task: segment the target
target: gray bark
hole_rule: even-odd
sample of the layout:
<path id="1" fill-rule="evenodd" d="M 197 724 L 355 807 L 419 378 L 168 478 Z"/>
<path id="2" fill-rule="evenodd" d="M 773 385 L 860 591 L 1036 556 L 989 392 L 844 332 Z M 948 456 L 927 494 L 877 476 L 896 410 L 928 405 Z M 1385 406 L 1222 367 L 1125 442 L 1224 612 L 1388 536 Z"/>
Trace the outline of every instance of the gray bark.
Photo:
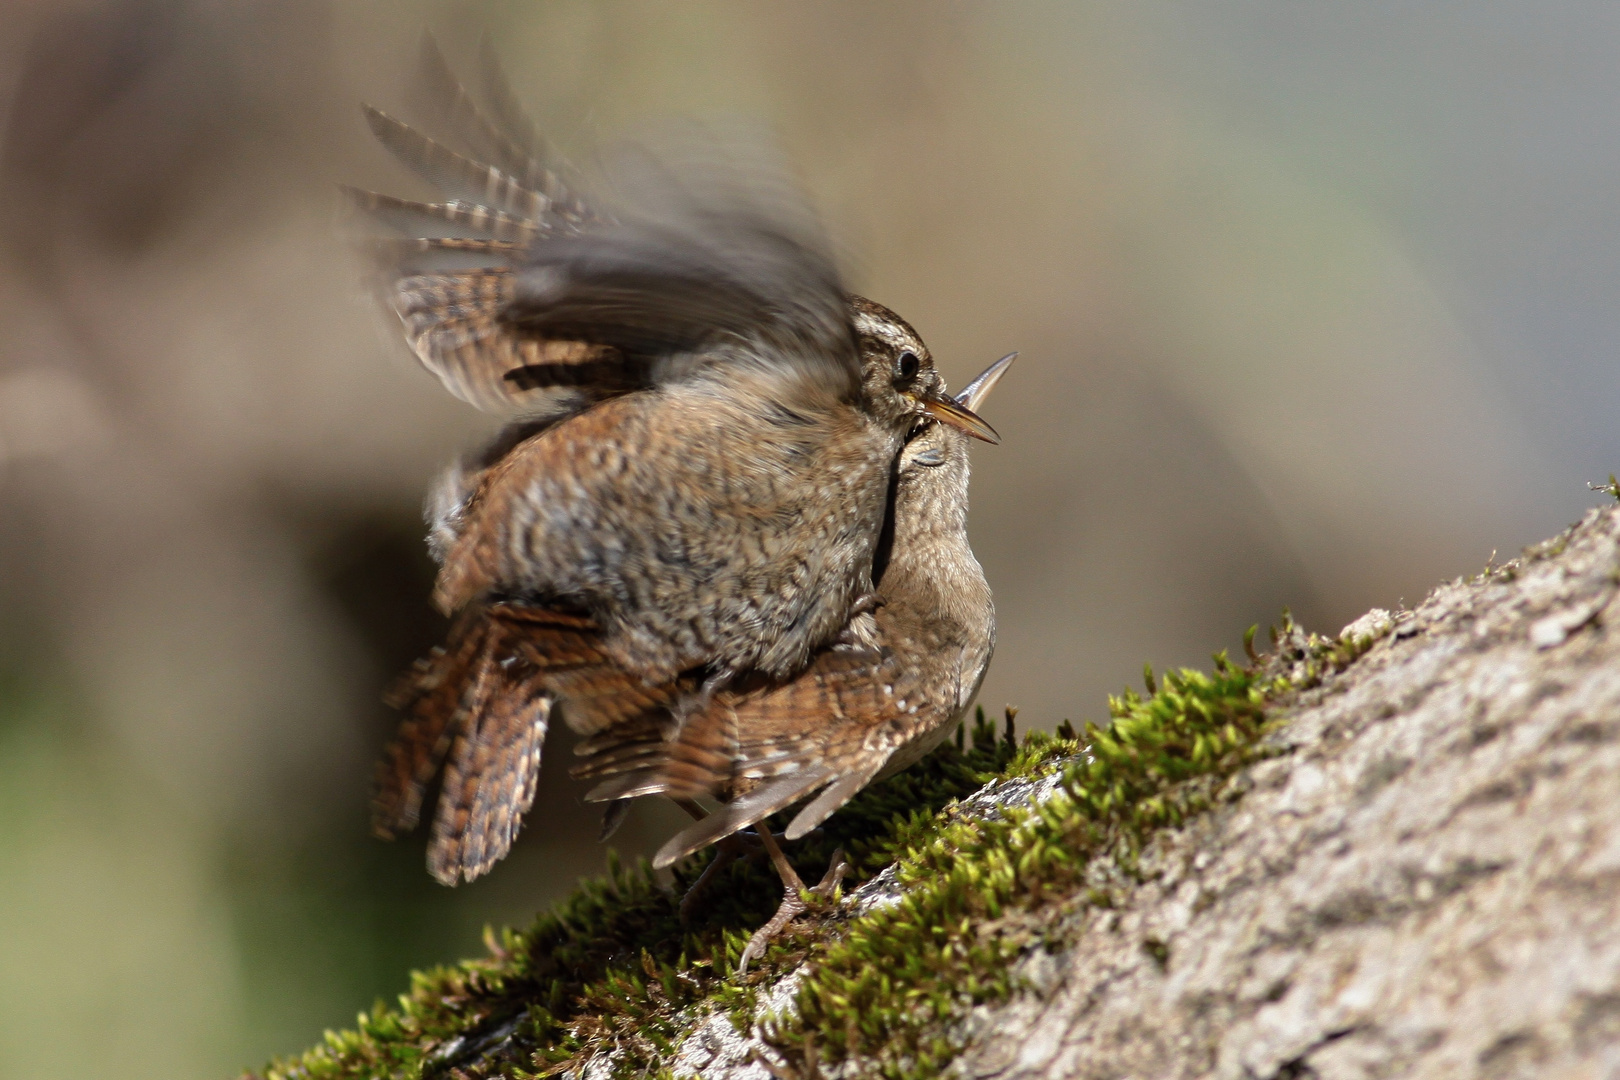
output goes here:
<path id="1" fill-rule="evenodd" d="M 1292 753 L 1251 769 L 1252 790 L 1236 805 L 1166 839 L 1153 854 L 1158 879 L 1140 887 L 1119 913 L 1090 913 L 1077 945 L 1056 963 L 1048 989 L 974 1018 L 980 1036 L 960 1064 L 964 1075 L 1019 1080 L 1052 1077 L 1620 1077 L 1620 636 L 1614 628 L 1620 509 L 1589 515 L 1559 555 L 1439 589 L 1358 663 L 1290 708 L 1282 738 Z M 1169 948 L 1163 968 L 1140 947 L 1151 937 Z"/>
<path id="2" fill-rule="evenodd" d="M 954 1068 L 964 1077 L 1029 1080 L 1064 1077 L 1139 1078 L 1620 1077 L 1620 631 L 1620 508 L 1594 511 L 1572 532 L 1477 580 L 1443 585 L 1413 612 L 1371 614 L 1357 625 L 1383 637 L 1348 669 L 1286 703 L 1276 741 L 1282 753 L 1241 775 L 1242 797 L 1158 840 L 1143 859 L 1146 880 L 1125 888 L 1112 911 L 1081 906 L 1065 918 L 1056 955 L 1034 948 L 1021 963 L 1029 988 L 1011 1001 L 984 1007 L 960 1021 L 968 1046 Z M 677 1063 L 677 1073 L 766 1080 L 769 1048 L 716 1017 L 695 1023 Z M 790 1007 L 792 974 L 771 997 L 770 1009 Z M 1040 797 L 1027 784 L 979 797 Z M 871 903 L 884 887 L 881 877 L 850 900 Z"/>

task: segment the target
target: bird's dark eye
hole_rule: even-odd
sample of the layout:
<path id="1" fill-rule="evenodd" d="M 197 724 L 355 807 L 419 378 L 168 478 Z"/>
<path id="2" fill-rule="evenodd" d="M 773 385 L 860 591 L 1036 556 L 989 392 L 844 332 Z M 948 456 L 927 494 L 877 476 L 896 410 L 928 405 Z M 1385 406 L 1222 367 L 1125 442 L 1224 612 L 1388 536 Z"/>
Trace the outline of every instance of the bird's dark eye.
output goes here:
<path id="1" fill-rule="evenodd" d="M 916 379 L 920 369 L 920 358 L 913 351 L 907 350 L 901 353 L 896 362 L 895 367 L 897 379 L 903 382 L 910 382 Z"/>

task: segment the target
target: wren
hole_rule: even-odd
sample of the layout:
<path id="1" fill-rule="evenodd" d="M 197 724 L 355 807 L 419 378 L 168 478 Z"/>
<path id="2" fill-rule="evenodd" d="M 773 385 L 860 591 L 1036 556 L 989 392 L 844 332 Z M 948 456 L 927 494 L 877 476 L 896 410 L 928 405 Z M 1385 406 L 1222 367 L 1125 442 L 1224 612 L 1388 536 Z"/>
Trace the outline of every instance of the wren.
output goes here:
<path id="1" fill-rule="evenodd" d="M 968 439 L 957 430 L 932 423 L 915 432 L 900 455 L 891 510 L 892 542 L 877 582 L 883 602 L 869 617 L 876 623 L 872 643 L 843 643 L 820 650 L 806 670 L 787 682 L 758 679 L 726 689 L 692 712 L 673 711 L 661 722 L 644 715 L 636 725 L 612 728 L 577 747 L 586 758 L 574 775 L 604 778 L 586 799 L 623 800 L 636 795 L 663 794 L 697 814 L 696 798 L 712 794 L 725 804 L 664 844 L 653 861 L 660 868 L 752 825 L 783 881 L 784 897 L 775 915 L 752 936 L 739 959 L 739 975 L 806 906 L 804 886 L 762 820 L 807 798 L 784 832 L 790 842 L 811 831 L 868 784 L 919 761 L 960 722 L 977 693 L 994 649 L 995 621 L 990 589 L 967 539 Z M 1009 354 L 975 379 L 957 399 L 976 411 L 1015 358 Z M 837 855 L 827 877 L 812 891 L 824 894 L 838 884 L 844 869 Z M 693 889 L 694 893 L 722 864 L 718 858 Z"/>
<path id="2" fill-rule="evenodd" d="M 661 865 L 748 826 L 822 787 L 826 789 L 788 828 L 792 838 L 808 831 L 871 780 L 911 764 L 939 742 L 970 705 L 994 648 L 994 613 L 989 590 L 966 536 L 968 462 L 966 439 L 953 429 L 925 421 L 905 444 L 896 474 L 887 559 L 879 578 L 882 603 L 854 620 L 872 624 L 864 632 L 821 650 L 806 671 L 786 682 L 755 676 L 706 700 L 692 676 L 650 687 L 615 663 L 594 623 L 580 615 L 506 602 L 471 609 L 454 625 L 449 646 L 416 665 L 391 700 L 407 714 L 378 772 L 374 825 L 388 838 L 415 827 L 426 788 L 443 762 L 445 777 L 429 850 L 429 870 L 448 885 L 484 873 L 507 852 L 533 799 L 544 737 L 554 709 L 582 736 L 575 775 L 602 780 L 589 797 L 602 800 L 663 792 L 690 806 L 693 798 L 712 794 L 730 803 L 670 842 L 657 856 Z M 1008 356 L 971 383 L 959 400 L 971 409 L 983 401 L 1012 360 Z"/>
<path id="3" fill-rule="evenodd" d="M 621 725 L 585 741 L 576 776 L 604 778 L 586 798 L 605 800 L 657 793 L 681 800 L 717 795 L 726 805 L 670 840 L 654 858 L 660 867 L 815 794 L 786 827 L 786 839 L 796 839 L 817 826 L 863 787 L 922 758 L 959 722 L 976 694 L 993 651 L 996 625 L 989 587 L 968 542 L 966 527 L 969 469 L 967 439 L 954 429 L 931 423 L 915 433 L 900 455 L 892 511 L 892 548 L 877 583 L 882 602 L 873 613 L 873 645 L 855 642 L 824 647 L 800 675 L 782 682 L 757 677 L 725 689 L 696 710 L 680 713 L 635 737 Z M 959 402 L 976 409 L 1012 363 L 1009 355 L 985 371 L 962 392 Z"/>

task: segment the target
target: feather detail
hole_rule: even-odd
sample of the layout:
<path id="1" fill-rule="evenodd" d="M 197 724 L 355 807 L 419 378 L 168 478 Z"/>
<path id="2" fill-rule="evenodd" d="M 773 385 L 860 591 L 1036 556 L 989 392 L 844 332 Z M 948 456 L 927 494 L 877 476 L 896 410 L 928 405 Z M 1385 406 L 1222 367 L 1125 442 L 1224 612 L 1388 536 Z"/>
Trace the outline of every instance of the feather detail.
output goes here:
<path id="1" fill-rule="evenodd" d="M 389 229 L 407 236 L 508 240 L 522 243 L 532 241 L 545 230 L 545 223 L 520 218 L 473 203 L 463 202 L 428 203 L 399 198 L 344 185 L 342 190 L 351 207 Z"/>
<path id="2" fill-rule="evenodd" d="M 784 835 L 790 841 L 799 839 L 817 827 L 828 817 L 839 809 L 868 784 L 880 770 L 889 754 L 884 753 L 842 776 L 823 791 L 791 821 Z"/>
<path id="3" fill-rule="evenodd" d="M 435 879 L 446 885 L 456 885 L 463 877 L 463 840 L 467 833 L 482 768 L 486 767 L 487 748 L 480 736 L 485 705 L 494 689 L 498 666 L 487 647 L 480 652 L 456 714 L 453 742 L 445 765 L 440 798 L 428 848 L 428 869 Z"/>
<path id="4" fill-rule="evenodd" d="M 592 802 L 654 793 L 682 799 L 712 794 L 742 808 L 739 818 L 712 821 L 706 830 L 689 828 L 667 852 L 674 859 L 711 839 L 747 825 L 762 800 L 771 804 L 770 814 L 827 783 L 831 784 L 791 822 L 786 836 L 795 840 L 819 825 L 876 777 L 921 719 L 924 724 L 941 708 L 926 698 L 911 664 L 899 663 L 887 650 L 846 648 L 823 650 L 805 673 L 787 682 L 746 681 L 691 712 L 666 737 L 651 729 L 632 734 L 613 730 L 577 749 L 586 756 L 572 774 L 602 781 L 585 796 Z M 798 793 L 783 803 L 775 796 L 791 791 Z M 804 777 L 823 777 L 805 787 Z M 942 706 L 948 715 L 955 702 Z"/>
<path id="5" fill-rule="evenodd" d="M 663 780 L 656 771 L 643 769 L 610 776 L 589 790 L 583 799 L 588 802 L 611 802 L 626 800 L 645 795 L 665 794 Z"/>
<path id="6" fill-rule="evenodd" d="M 825 765 L 806 769 L 781 779 L 736 800 L 679 833 L 660 849 L 652 862 L 655 868 L 667 867 L 679 859 L 753 824 L 794 803 L 833 778 L 835 774 L 831 767 Z"/>
<path id="7" fill-rule="evenodd" d="M 574 733 L 589 736 L 665 710 L 696 685 L 690 678 L 650 686 L 621 668 L 610 658 L 598 626 L 588 618 L 520 604 L 496 604 L 491 609 L 492 616 L 508 624 L 515 655 L 540 671 L 549 692 L 562 703 L 563 719 Z"/>
<path id="8" fill-rule="evenodd" d="M 450 200 L 428 204 L 350 190 L 349 199 L 361 211 L 409 237 L 406 243 L 372 245 L 373 254 L 387 262 L 390 298 L 414 351 L 453 394 L 483 410 L 501 413 L 573 411 L 605 396 L 684 378 L 718 366 L 741 367 L 790 410 L 849 401 L 859 390 L 861 372 L 851 312 L 819 227 L 783 170 L 756 154 L 744 162 L 712 137 L 683 157 L 624 152 L 614 180 L 626 195 L 622 218 L 605 218 L 574 195 L 545 163 L 544 148 L 485 47 L 487 113 L 457 80 L 430 37 L 423 42 L 420 82 L 432 109 L 472 153 L 463 153 L 368 105 L 365 119 L 383 146 Z"/>
<path id="9" fill-rule="evenodd" d="M 506 854 L 521 828 L 523 815 L 532 805 L 553 698 L 536 670 L 519 663 L 514 676 L 510 626 L 484 614 L 477 658 L 463 670 L 461 696 L 453 723 L 454 740 L 448 759 L 428 853 L 429 870 L 440 882 L 451 885 L 478 877 Z"/>
<path id="10" fill-rule="evenodd" d="M 546 185 L 546 177 L 556 178 L 556 173 L 545 167 L 545 163 L 553 159 L 545 140 L 512 89 L 503 69 L 491 38 L 486 34 L 480 43 L 480 73 L 483 96 L 500 130 L 520 151 L 527 160 L 539 166 L 545 177 L 532 172 L 527 177 L 542 190 L 553 197 L 557 208 L 564 216 L 582 219 L 590 216 L 588 208 L 568 194 L 559 179 L 556 191 Z"/>
<path id="11" fill-rule="evenodd" d="M 680 695 L 694 689 L 691 679 L 650 687 L 614 666 L 603 649 L 601 635 L 590 618 L 549 608 L 505 602 L 471 607 L 453 625 L 449 647 L 436 650 L 408 674 L 387 700 L 407 714 L 379 768 L 375 802 L 375 830 L 387 839 L 410 830 L 418 820 L 423 793 L 442 762 L 445 774 L 429 847 L 429 870 L 437 880 L 451 885 L 480 876 L 508 852 L 534 799 L 545 736 L 556 704 L 563 703 L 576 727 L 606 729 L 614 724 L 658 734 L 657 720 Z"/>
<path id="12" fill-rule="evenodd" d="M 532 679 L 504 689 L 488 703 L 480 719 L 472 801 L 459 841 L 460 874 L 468 882 L 483 874 L 506 855 L 522 826 L 523 816 L 532 806 L 552 699 L 536 681 Z"/>
<path id="13" fill-rule="evenodd" d="M 402 277 L 393 288 L 392 304 L 404 327 L 406 340 L 421 362 L 457 397 L 485 411 L 509 411 L 516 406 L 536 403 L 537 390 L 570 383 L 556 372 L 592 364 L 614 366 L 610 350 L 580 342 L 548 339 L 516 333 L 502 319 L 503 310 L 512 295 L 513 275 L 504 269 L 470 269 L 453 272 Z M 532 372 L 554 372 L 549 379 L 533 379 Z"/>
<path id="14" fill-rule="evenodd" d="M 486 645 L 486 628 L 479 619 L 465 618 L 452 631 L 449 648 L 435 649 L 429 657 L 417 663 L 385 697 L 386 703 L 406 714 L 378 765 L 373 788 L 373 833 L 383 839 L 392 839 L 416 828 L 425 790 L 440 767 L 454 734 L 454 725 L 463 710 L 462 697 Z"/>
<path id="15" fill-rule="evenodd" d="M 388 238 L 363 241 L 363 249 L 389 272 L 407 278 L 435 273 L 473 270 L 508 269 L 522 257 L 527 248 L 523 242 L 472 237 L 425 237 L 402 239 Z"/>
<path id="16" fill-rule="evenodd" d="M 368 123 L 378 140 L 403 163 L 447 195 L 529 220 L 537 220 L 548 210 L 550 203 L 544 195 L 526 188 L 514 178 L 494 167 L 460 154 L 370 105 L 363 107 Z"/>
<path id="17" fill-rule="evenodd" d="M 496 105 L 494 117 L 489 116 L 453 73 L 430 33 L 424 35 L 418 67 L 420 84 L 428 105 L 436 112 L 447 130 L 457 132 L 473 154 L 503 171 L 523 187 L 544 195 L 553 211 L 577 221 L 589 216 L 588 210 L 570 194 L 558 174 L 547 165 L 548 154 L 543 141 L 518 108 L 514 119 L 509 98 Z"/>

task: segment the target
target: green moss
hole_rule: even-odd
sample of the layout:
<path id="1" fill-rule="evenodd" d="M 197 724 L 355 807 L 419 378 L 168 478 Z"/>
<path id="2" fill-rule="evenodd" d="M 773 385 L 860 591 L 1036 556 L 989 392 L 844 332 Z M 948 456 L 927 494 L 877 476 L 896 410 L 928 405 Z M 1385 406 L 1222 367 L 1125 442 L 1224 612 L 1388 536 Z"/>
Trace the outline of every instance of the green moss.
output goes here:
<path id="1" fill-rule="evenodd" d="M 1212 675 L 1186 670 L 1147 680 L 1149 697 L 1130 692 L 1110 700 L 1111 723 L 1107 730 L 1088 724 L 1080 741 L 1048 740 L 1045 766 L 1063 769 L 1057 791 L 1036 806 L 1007 810 L 996 820 L 954 820 L 900 854 L 896 869 L 905 893 L 898 902 L 852 921 L 843 935 L 818 951 L 797 999 L 797 1013 L 772 1032 L 773 1041 L 791 1057 L 812 1052 L 829 1059 L 860 1058 L 863 1073 L 893 1077 L 938 1075 L 959 1050 L 950 1022 L 974 1005 L 1006 998 L 1017 989 L 1014 963 L 1025 951 L 1053 944 L 1029 917 L 1039 910 L 1049 919 L 1067 905 L 1110 902 L 1106 892 L 1089 886 L 1088 868 L 1104 857 L 1128 877 L 1135 874 L 1139 853 L 1155 831 L 1178 824 L 1209 806 L 1220 789 L 1209 780 L 1224 777 L 1261 755 L 1265 701 L 1292 684 L 1232 666 L 1222 654 Z"/>
<path id="2" fill-rule="evenodd" d="M 1610 495 L 1618 502 L 1620 502 L 1620 480 L 1616 479 L 1616 474 L 1610 473 L 1607 484 L 1589 484 L 1589 489 Z"/>
<path id="3" fill-rule="evenodd" d="M 1524 564 L 1531 564 L 1558 557 L 1564 553 L 1578 525 L 1572 525 L 1556 536 L 1524 548 L 1521 557 Z"/>
<path id="4" fill-rule="evenodd" d="M 660 889 L 645 865 L 617 866 L 522 932 L 487 933 L 490 957 L 414 975 L 409 994 L 360 1016 L 354 1031 L 327 1034 L 320 1047 L 267 1067 L 265 1080 L 549 1075 L 610 1046 L 617 1075 L 656 1075 L 695 1018 L 718 1008 L 742 1028 L 756 1022 L 759 992 L 786 970 L 809 960 L 795 1015 L 776 1021 L 769 1038 L 802 1068 L 819 1058 L 861 1058 L 863 1075 L 933 1076 L 959 1051 L 950 1022 L 971 1005 L 1006 998 L 1018 989 L 1011 962 L 1032 948 L 1062 946 L 1056 920 L 1083 905 L 1110 907 L 1156 831 L 1178 825 L 1222 798 L 1224 780 L 1264 753 L 1265 707 L 1285 690 L 1314 684 L 1363 654 L 1373 640 L 1330 640 L 1305 634 L 1286 616 L 1273 653 L 1262 662 L 1245 639 L 1253 664 L 1239 668 L 1218 654 L 1213 672 L 1144 673 L 1147 693 L 1110 698 L 1111 725 L 1014 738 L 1014 709 L 999 730 L 983 717 L 916 766 L 868 789 L 790 852 L 803 877 L 817 879 L 835 848 L 843 848 L 853 865 L 852 884 L 893 863 L 904 893 L 898 903 L 851 917 L 829 905 L 776 944 L 742 983 L 730 976 L 749 932 L 769 917 L 781 895 L 777 879 L 764 860 L 735 862 L 711 885 L 700 923 L 681 926 L 677 900 L 705 864 L 700 857 L 676 869 L 674 890 Z M 949 805 L 994 779 L 1053 781 L 1052 797 L 988 821 L 970 818 Z"/>

